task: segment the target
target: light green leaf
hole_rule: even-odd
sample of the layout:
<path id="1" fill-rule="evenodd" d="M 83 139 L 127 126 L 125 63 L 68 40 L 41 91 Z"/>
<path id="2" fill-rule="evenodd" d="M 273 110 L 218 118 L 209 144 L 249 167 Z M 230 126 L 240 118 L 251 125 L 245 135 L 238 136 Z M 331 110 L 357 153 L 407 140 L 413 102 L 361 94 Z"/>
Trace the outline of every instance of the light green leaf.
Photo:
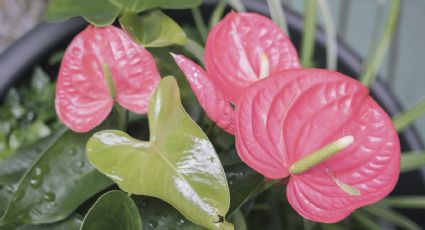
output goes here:
<path id="1" fill-rule="evenodd" d="M 419 208 L 424 209 L 425 207 L 425 196 L 391 196 L 386 198 L 381 202 L 389 206 L 396 208 Z"/>
<path id="2" fill-rule="evenodd" d="M 179 210 L 186 218 L 202 226 L 212 229 L 233 229 L 232 225 L 223 219 L 229 208 L 229 190 L 221 163 L 211 143 L 202 131 L 183 109 L 180 100 L 179 91 L 176 81 L 173 77 L 165 77 L 160 83 L 150 102 L 148 113 L 150 132 L 150 141 L 139 141 L 120 131 L 108 130 L 96 133 L 89 141 L 87 145 L 88 158 L 95 167 L 115 181 L 121 189 L 132 194 L 155 196 L 169 203 Z"/>
<path id="3" fill-rule="evenodd" d="M 84 219 L 81 230 L 108 229 L 121 230 L 142 230 L 142 222 L 136 205 L 132 199 L 126 194 L 118 190 L 108 192 L 102 195 L 91 208 Z"/>
<path id="4" fill-rule="evenodd" d="M 179 25 L 166 15 L 159 10 L 155 10 L 139 16 L 137 14 L 129 12 L 125 13 L 120 19 L 120 22 L 123 27 L 132 37 L 132 38 L 145 47 L 161 47 L 168 46 L 176 44 L 180 45 L 184 45 L 187 41 L 185 32 L 181 29 Z"/>
<path id="5" fill-rule="evenodd" d="M 66 131 L 38 157 L 26 172 L 20 181 L 12 197 L 5 214 L 1 220 L 0 224 L 11 223 L 33 224 L 50 223 L 62 220 L 68 216 L 81 204 L 87 199 L 112 184 L 111 180 L 101 174 L 88 163 L 84 149 L 87 139 L 92 135 L 91 133 L 83 134 L 75 133 L 71 131 Z"/>
<path id="6" fill-rule="evenodd" d="M 400 172 L 406 172 L 418 169 L 425 166 L 425 152 L 420 151 L 418 152 L 404 152 L 401 156 L 401 163 Z"/>

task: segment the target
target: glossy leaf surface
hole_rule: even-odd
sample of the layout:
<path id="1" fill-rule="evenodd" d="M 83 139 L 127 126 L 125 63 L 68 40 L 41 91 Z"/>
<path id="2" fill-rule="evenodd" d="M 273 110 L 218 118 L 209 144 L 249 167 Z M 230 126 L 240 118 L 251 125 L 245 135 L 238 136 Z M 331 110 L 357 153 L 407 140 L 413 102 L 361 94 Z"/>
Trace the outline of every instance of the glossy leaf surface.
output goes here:
<path id="1" fill-rule="evenodd" d="M 82 16 L 91 23 L 97 26 L 104 26 L 112 24 L 119 15 L 124 11 L 134 12 L 137 13 L 142 11 L 159 7 L 169 9 L 180 9 L 194 7 L 200 4 L 202 0 L 123 0 L 104 0 L 100 1 L 96 0 L 52 0 L 49 5 L 47 15 L 49 21 L 62 21 L 71 18 L 71 17 Z"/>
<path id="2" fill-rule="evenodd" d="M 99 198 L 86 215 L 80 230 L 105 229 L 112 229 L 117 230 L 121 229 L 126 230 L 142 230 L 142 222 L 136 205 L 132 199 L 126 194 L 120 191 L 111 191 L 104 194 Z"/>
<path id="3" fill-rule="evenodd" d="M 125 108 L 133 112 L 141 114 L 146 112 L 149 99 L 155 88 L 160 78 L 154 59 L 149 52 L 136 43 L 122 30 L 112 26 L 98 28 L 89 25 L 85 30 L 78 34 L 67 48 L 64 55 L 60 69 L 57 83 L 55 104 L 57 113 L 62 122 L 76 132 L 87 132 L 101 123 L 109 114 L 115 101 Z M 113 97 L 112 92 L 117 96 Z"/>
<path id="4" fill-rule="evenodd" d="M 387 195 L 395 187 L 400 169 L 400 149 L 398 137 L 389 117 L 368 94 L 368 90 L 358 82 L 343 75 L 332 71 L 313 69 L 288 70 L 254 84 L 245 92 L 236 109 L 236 146 L 241 159 L 250 166 L 268 178 L 279 179 L 289 176 L 288 168 L 296 161 L 339 138 L 350 135 L 354 137 L 354 142 L 339 153 L 303 173 L 291 176 L 287 188 L 287 197 L 292 207 L 305 218 L 315 221 L 326 222 L 336 222 L 346 217 L 357 208 L 377 201 Z M 341 182 L 361 192 L 359 196 L 351 195 L 340 188 Z"/>
<path id="5" fill-rule="evenodd" d="M 230 103 L 220 91 L 216 89 L 214 85 L 209 78 L 206 72 L 199 66 L 195 63 L 189 59 L 181 55 L 173 55 L 173 57 L 176 62 L 185 75 L 197 99 L 200 104 L 204 109 L 210 119 L 214 121 L 218 126 L 222 128 L 226 131 L 232 134 L 234 133 L 234 111 Z"/>
<path id="6" fill-rule="evenodd" d="M 89 141 L 87 145 L 87 151 L 89 159 L 96 168 L 116 182 L 127 193 L 154 196 L 163 199 L 178 209 L 188 219 L 198 224 L 211 229 L 233 229 L 232 225 L 222 220 L 229 208 L 229 191 L 224 172 L 219 159 L 207 137 L 183 109 L 181 104 L 178 87 L 174 78 L 166 77 L 160 83 L 150 103 L 148 113 L 150 132 L 150 142 L 137 140 L 120 131 L 108 130 L 96 133 Z"/>
<path id="7" fill-rule="evenodd" d="M 132 37 L 136 41 L 145 47 L 161 47 L 173 45 L 175 44 L 180 45 L 184 45 L 187 39 L 184 31 L 175 21 L 159 10 L 155 10 L 139 16 L 135 13 L 130 12 L 126 13 L 120 18 L 120 22 L 123 27 Z"/>
<path id="8" fill-rule="evenodd" d="M 78 134 L 68 130 L 64 132 L 52 145 L 41 154 L 31 166 L 20 181 L 13 195 L 6 212 L 1 220 L 0 224 L 9 223 L 19 223 L 34 224 L 49 223 L 62 220 L 68 216 L 81 204 L 87 199 L 103 189 L 111 185 L 112 181 L 101 174 L 94 168 L 87 161 L 84 149 L 86 143 L 91 134 Z"/>
<path id="9" fill-rule="evenodd" d="M 0 226 L 0 230 L 9 230 L 13 229 L 14 230 L 79 230 L 81 226 L 82 220 L 83 219 L 80 219 L 79 215 L 73 214 L 65 220 L 49 224 L 31 225 L 15 225 L 13 224 Z"/>
<path id="10" fill-rule="evenodd" d="M 143 223 L 143 230 L 163 229 L 186 230 L 203 230 L 206 229 L 188 220 L 173 207 L 165 202 L 159 199 L 152 197 L 147 197 L 135 196 L 134 199 L 139 209 L 139 212 L 142 217 Z"/>
<path id="11" fill-rule="evenodd" d="M 207 38 L 205 53 L 205 63 L 208 74 L 215 86 L 233 103 L 237 103 L 238 99 L 245 88 L 251 83 L 280 71 L 300 67 L 297 53 L 288 37 L 282 32 L 280 28 L 269 19 L 261 15 L 253 13 L 237 13 L 231 12 L 219 23 L 213 27 Z"/>

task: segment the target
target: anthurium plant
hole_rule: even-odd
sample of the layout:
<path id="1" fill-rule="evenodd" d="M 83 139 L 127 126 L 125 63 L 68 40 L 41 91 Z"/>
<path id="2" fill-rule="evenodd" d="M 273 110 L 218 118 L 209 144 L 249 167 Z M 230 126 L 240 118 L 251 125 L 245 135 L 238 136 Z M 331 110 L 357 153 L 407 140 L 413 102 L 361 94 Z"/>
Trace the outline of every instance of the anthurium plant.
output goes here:
<path id="1" fill-rule="evenodd" d="M 122 0 L 93 1 L 51 0 L 47 16 L 54 22 L 77 16 L 83 16 L 90 24 L 72 39 L 64 52 L 56 82 L 55 110 L 62 127 L 56 127 L 48 137 L 0 161 L 0 215 L 0 229 L 247 229 L 246 218 L 253 209 L 261 210 L 263 199 L 274 199 L 279 207 L 265 213 L 292 219 L 285 229 L 297 229 L 303 225 L 307 228 L 346 229 L 355 226 L 380 227 L 371 218 L 372 213 L 387 212 L 386 217 L 398 219 L 398 225 L 417 227 L 382 205 L 371 205 L 382 200 L 395 188 L 400 172 L 400 144 L 397 132 L 390 117 L 370 95 L 367 86 L 348 76 L 332 70 L 304 67 L 289 36 L 268 17 L 256 13 L 231 11 L 225 14 L 223 2 L 218 5 L 203 47 L 202 33 L 208 31 L 197 7 L 202 2 L 194 0 L 158 0 L 154 1 Z M 199 43 L 189 36 L 195 30 L 183 28 L 161 10 L 191 8 L 201 35 Z"/>

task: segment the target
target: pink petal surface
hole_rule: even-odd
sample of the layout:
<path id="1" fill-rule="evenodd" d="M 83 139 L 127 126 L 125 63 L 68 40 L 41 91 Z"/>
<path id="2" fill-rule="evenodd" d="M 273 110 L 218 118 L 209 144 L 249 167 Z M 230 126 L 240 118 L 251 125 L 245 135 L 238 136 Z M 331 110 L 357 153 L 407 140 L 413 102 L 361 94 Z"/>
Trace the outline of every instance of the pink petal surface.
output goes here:
<path id="1" fill-rule="evenodd" d="M 101 123 L 111 111 L 114 101 L 109 91 L 102 67 L 106 64 L 110 70 L 116 93 L 116 100 L 124 107 L 136 113 L 144 113 L 147 109 L 147 103 L 160 77 L 152 57 L 145 49 L 133 42 L 127 34 L 121 30 L 112 26 L 98 28 L 89 26 L 74 38 L 66 50 L 60 69 L 56 89 L 56 112 L 63 123 L 76 132 L 87 132 Z"/>
<path id="2" fill-rule="evenodd" d="M 219 23 L 210 32 L 207 39 L 205 53 L 205 61 L 206 69 L 214 85 L 231 101 L 236 103 L 243 90 L 251 83 L 260 79 L 261 65 L 261 58 L 265 55 L 268 61 L 267 72 L 271 75 L 283 70 L 295 68 L 300 68 L 297 52 L 288 37 L 284 34 L 280 28 L 269 19 L 261 15 L 253 13 L 237 13 L 231 12 Z"/>
<path id="3" fill-rule="evenodd" d="M 287 197 L 292 207 L 305 218 L 315 221 L 332 223 L 342 220 L 357 208 L 377 201 L 386 196 L 394 187 L 398 178 L 400 163 L 400 149 L 398 137 L 389 117 L 382 109 L 368 94 L 368 90 L 358 82 L 338 73 L 326 70 L 310 69 L 284 71 L 251 85 L 244 93 L 236 108 L 236 146 L 241 159 L 253 168 L 267 177 L 277 179 L 289 176 L 288 168 L 296 161 L 318 149 L 342 137 L 350 135 L 354 137 L 354 143 L 339 153 L 302 174 L 291 175 L 287 188 Z M 338 186 L 333 177 L 361 192 L 360 196 L 350 195 Z"/>
<path id="4" fill-rule="evenodd" d="M 173 57 L 176 62 L 181 70 L 182 70 L 191 86 L 192 89 L 200 104 L 207 114 L 209 118 L 215 122 L 218 126 L 222 128 L 230 134 L 234 134 L 234 111 L 228 100 L 224 96 L 221 92 L 217 90 L 213 84 L 209 79 L 206 72 L 202 68 L 192 61 L 181 55 L 173 55 Z"/>

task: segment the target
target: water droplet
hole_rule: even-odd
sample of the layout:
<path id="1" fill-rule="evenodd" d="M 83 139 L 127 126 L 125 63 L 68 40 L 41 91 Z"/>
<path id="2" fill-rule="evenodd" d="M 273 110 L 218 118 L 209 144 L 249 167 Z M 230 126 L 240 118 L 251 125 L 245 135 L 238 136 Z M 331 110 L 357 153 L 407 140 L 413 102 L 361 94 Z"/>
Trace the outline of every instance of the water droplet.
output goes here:
<path id="1" fill-rule="evenodd" d="M 186 222 L 182 219 L 180 219 L 177 224 L 177 226 L 181 226 Z"/>
<path id="2" fill-rule="evenodd" d="M 229 185 L 233 185 L 234 184 L 233 180 L 230 180 L 229 183 Z"/>
<path id="3" fill-rule="evenodd" d="M 72 148 L 68 149 L 68 154 L 71 155 L 76 155 L 77 151 L 75 150 L 77 149 Z"/>
<path id="4" fill-rule="evenodd" d="M 142 207 L 145 208 L 147 207 L 147 204 L 144 200 L 141 204 Z"/>
<path id="5" fill-rule="evenodd" d="M 165 213 L 161 213 L 160 218 L 163 222 L 164 221 L 167 219 L 167 214 Z"/>
<path id="6" fill-rule="evenodd" d="M 148 223 L 149 228 L 154 229 L 156 228 L 158 224 L 157 223 L 155 220 L 149 220 Z"/>
<path id="7" fill-rule="evenodd" d="M 4 187 L 5 191 L 9 193 L 14 193 L 16 189 L 13 185 L 8 185 Z"/>
<path id="8" fill-rule="evenodd" d="M 36 167 L 34 170 L 35 175 L 37 176 L 41 176 L 43 172 L 41 168 L 40 167 Z"/>
<path id="9" fill-rule="evenodd" d="M 56 197 L 54 193 L 49 192 L 47 193 L 43 196 L 43 198 L 44 200 L 50 202 L 54 201 Z"/>
<path id="10" fill-rule="evenodd" d="M 240 173 L 239 171 L 239 176 L 242 176 L 240 177 L 244 176 L 244 172 L 242 170 Z"/>
<path id="11" fill-rule="evenodd" d="M 80 168 L 84 167 L 85 163 L 84 161 L 78 161 L 75 163 L 76 167 Z"/>
<path id="12" fill-rule="evenodd" d="M 39 204 L 43 203 L 43 199 L 37 199 L 35 202 L 35 204 L 39 205 Z"/>
<path id="13" fill-rule="evenodd" d="M 30 184 L 33 188 L 37 188 L 41 186 L 42 182 L 42 180 L 38 178 L 34 178 L 32 179 L 31 179 L 29 183 L 30 183 Z"/>
<path id="14" fill-rule="evenodd" d="M 47 165 L 41 165 L 39 166 L 41 170 L 41 174 L 45 174 L 49 172 L 50 172 L 50 167 Z"/>

